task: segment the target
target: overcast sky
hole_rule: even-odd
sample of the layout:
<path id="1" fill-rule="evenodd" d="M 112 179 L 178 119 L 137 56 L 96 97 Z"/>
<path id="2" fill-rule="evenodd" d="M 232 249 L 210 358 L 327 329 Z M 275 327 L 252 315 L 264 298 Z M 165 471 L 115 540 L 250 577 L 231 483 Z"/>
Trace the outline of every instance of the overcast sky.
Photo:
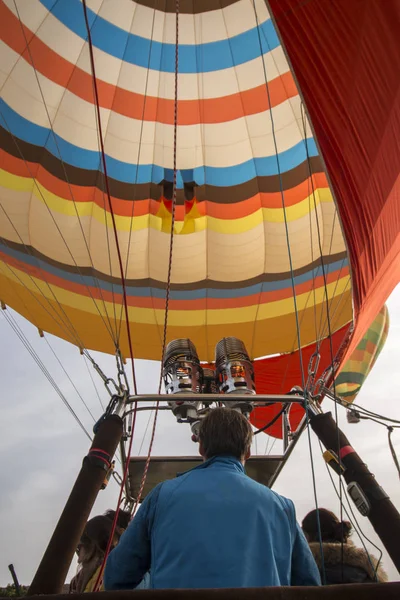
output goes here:
<path id="1" fill-rule="evenodd" d="M 34 573 L 73 484 L 88 446 L 87 439 L 4 318 L 0 318 L 0 370 L 2 382 L 0 433 L 1 477 L 0 486 L 0 586 L 11 581 L 7 565 L 13 563 L 21 583 L 28 584 Z M 375 367 L 358 397 L 358 402 L 367 408 L 400 420 L 400 391 L 398 358 L 400 354 L 400 285 L 388 301 L 391 323 L 388 339 Z M 347 424 L 344 410 L 339 408 L 339 424 L 350 440 L 400 510 L 400 482 L 388 446 L 386 428 L 368 421 L 355 425 Z M 294 500 L 299 521 L 315 506 L 307 432 L 305 432 L 273 489 Z M 49 336 L 49 340 L 70 376 L 96 417 L 101 414 L 100 404 L 82 357 L 76 349 L 65 342 Z M 93 423 L 74 389 L 44 340 L 40 339 L 35 328 L 13 313 L 29 339 L 87 428 L 91 429 Z M 193 455 L 197 449 L 191 440 L 188 426 L 176 424 L 173 414 L 160 412 L 153 455 Z M 339 513 L 339 502 L 331 485 L 315 435 L 311 432 L 318 504 Z M 159 363 L 146 361 L 136 361 L 139 393 L 156 392 L 159 376 Z M 106 509 L 115 507 L 118 490 L 117 484 L 112 480 L 106 491 L 100 493 L 92 514 L 100 514 Z M 133 451 L 137 453 L 142 442 L 148 417 L 142 414 L 138 420 Z M 366 519 L 355 513 L 365 534 L 381 548 L 380 542 Z M 95 355 L 105 372 L 110 375 L 115 373 L 114 359 L 103 355 Z M 384 551 L 383 562 L 391 580 L 400 579 L 396 570 Z M 256 451 L 263 455 L 268 439 L 271 446 L 272 439 L 259 434 Z M 98 376 L 94 374 L 103 402 L 107 402 L 107 395 Z M 393 441 L 400 456 L 400 430 L 394 430 Z M 142 454 L 148 451 L 148 435 L 143 445 Z M 328 400 L 324 402 L 325 411 L 331 408 Z M 275 444 L 273 454 L 279 450 L 279 444 Z M 354 541 L 361 546 L 359 539 L 354 535 Z M 73 564 L 70 574 L 76 569 Z"/>

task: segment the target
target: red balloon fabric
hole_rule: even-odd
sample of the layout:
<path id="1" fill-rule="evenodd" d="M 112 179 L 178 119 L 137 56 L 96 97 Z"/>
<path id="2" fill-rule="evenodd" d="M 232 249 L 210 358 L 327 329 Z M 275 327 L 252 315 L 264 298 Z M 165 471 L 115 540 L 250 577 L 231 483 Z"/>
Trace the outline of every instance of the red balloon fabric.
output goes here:
<path id="1" fill-rule="evenodd" d="M 308 0 L 270 0 L 269 5 L 310 118 L 319 148 L 324 159 L 341 220 L 351 261 L 354 311 L 354 330 L 342 362 L 348 358 L 400 279 L 400 79 L 399 75 L 400 53 L 400 2 L 375 0 Z M 256 361 L 257 391 L 261 393 L 286 392 L 293 385 L 302 385 L 299 350 L 292 354 Z M 258 428 L 271 420 L 280 407 L 255 410 L 251 420 Z M 321 353 L 321 368 L 331 362 L 329 344 L 323 342 Z M 303 412 L 299 407 L 291 410 L 292 429 L 300 422 Z M 301 351 L 305 370 L 316 346 L 311 346 Z M 267 433 L 281 438 L 281 423 L 277 422 Z M 277 372 L 282 376 L 282 389 L 276 390 Z M 339 331 L 333 336 L 334 348 L 338 348 Z"/>

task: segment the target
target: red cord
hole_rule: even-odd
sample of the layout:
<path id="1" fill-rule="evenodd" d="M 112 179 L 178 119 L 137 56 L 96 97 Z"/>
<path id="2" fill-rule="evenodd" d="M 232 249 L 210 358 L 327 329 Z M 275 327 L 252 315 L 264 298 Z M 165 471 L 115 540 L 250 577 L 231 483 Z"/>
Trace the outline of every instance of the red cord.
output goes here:
<path id="1" fill-rule="evenodd" d="M 167 283 L 163 343 L 162 352 L 161 369 L 164 356 L 166 344 L 171 275 L 172 265 L 173 239 L 177 190 L 177 139 L 178 105 L 177 101 L 178 91 L 178 60 L 179 54 L 178 50 L 179 34 L 179 0 L 176 0 L 176 38 L 175 61 L 175 96 L 174 119 L 174 141 L 173 174 L 173 196 L 170 250 Z M 86 0 L 83 0 L 84 15 L 88 34 L 88 40 L 94 83 L 94 87 L 102 157 L 105 176 L 106 188 L 114 230 L 121 272 L 121 278 L 124 295 L 124 303 L 128 332 L 128 338 L 131 355 L 135 394 L 137 394 L 133 357 L 129 325 L 125 281 L 123 273 L 122 260 L 119 247 L 115 223 L 115 219 L 111 204 L 106 167 L 104 148 L 102 136 L 97 87 L 94 66 L 93 50 L 87 14 Z M 137 410 L 137 399 L 135 405 L 130 443 L 126 459 L 126 463 L 120 490 L 115 518 L 105 554 L 94 588 L 94 592 L 99 591 L 106 562 L 114 536 L 122 499 L 123 492 L 128 473 L 133 439 L 133 434 L 136 422 Z M 141 498 L 148 472 L 155 435 L 160 400 L 157 399 L 151 438 L 147 457 L 140 488 L 133 511 L 134 516 Z M 162 383 L 162 370 L 161 371 L 158 392 L 160 396 Z"/>
<path id="2" fill-rule="evenodd" d="M 105 153 L 102 131 L 99 102 L 92 41 L 87 12 L 86 0 L 82 0 L 84 16 L 88 37 L 88 43 L 92 73 L 96 112 L 99 134 L 102 162 L 104 171 L 106 191 L 111 215 L 120 270 L 123 295 L 123 299 L 127 329 L 128 342 L 131 360 L 134 394 L 137 395 L 137 387 L 132 344 L 129 323 L 129 319 L 125 279 L 121 253 L 118 238 L 115 217 L 112 205 L 107 172 Z M 133 420 L 130 441 L 125 468 L 120 489 L 117 508 L 112 528 L 105 555 L 93 591 L 97 591 L 101 584 L 104 569 L 107 557 L 109 553 L 114 536 L 121 504 L 123 492 L 128 473 L 137 413 L 137 399 L 135 403 Z"/>
<path id="3" fill-rule="evenodd" d="M 108 542 L 105 554 L 93 590 L 95 592 L 99 591 L 99 589 L 102 583 L 102 579 L 104 570 L 114 537 L 116 527 L 122 501 L 122 496 L 129 469 L 130 459 L 133 440 L 133 428 L 132 430 L 131 437 L 128 450 L 127 458 L 119 495 L 118 500 L 115 517 L 114 518 L 111 533 Z M 135 421 L 137 412 L 135 409 L 134 416 L 134 421 Z"/>
<path id="4" fill-rule="evenodd" d="M 97 83 L 94 60 L 93 48 L 90 29 L 88 20 L 86 0 L 82 1 L 88 39 L 88 43 L 92 73 L 96 112 L 98 127 L 102 161 L 104 171 L 106 192 L 111 216 L 120 270 L 123 298 L 124 309 L 127 326 L 127 335 L 132 367 L 132 371 L 134 394 L 137 395 L 137 388 L 132 343 L 130 331 L 126 287 L 122 258 L 119 244 L 115 217 L 112 205 L 107 172 L 105 152 L 102 131 Z"/>
<path id="5" fill-rule="evenodd" d="M 177 136 L 178 114 L 178 94 L 179 50 L 179 8 L 180 10 L 179 0 L 176 0 L 176 32 L 175 55 L 175 80 L 174 103 L 174 143 L 173 166 L 173 192 L 170 245 L 165 307 L 163 342 L 161 360 L 161 369 L 158 392 L 159 397 L 161 393 L 162 381 L 162 368 L 166 345 L 167 333 L 170 288 L 172 265 L 175 213 L 177 194 Z M 151 458 L 151 454 L 154 441 L 160 400 L 158 399 L 156 403 L 154 419 L 151 438 L 147 457 L 139 491 L 133 510 L 133 517 L 137 509 L 142 495 L 146 480 Z"/>

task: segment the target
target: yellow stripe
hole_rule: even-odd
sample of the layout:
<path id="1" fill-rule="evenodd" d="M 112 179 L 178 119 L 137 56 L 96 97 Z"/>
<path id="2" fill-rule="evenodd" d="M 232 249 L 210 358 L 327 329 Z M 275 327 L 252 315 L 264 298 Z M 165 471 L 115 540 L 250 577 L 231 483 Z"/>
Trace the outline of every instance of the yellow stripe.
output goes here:
<path id="1" fill-rule="evenodd" d="M 197 310 L 174 310 L 170 308 L 168 322 L 170 326 L 181 326 L 193 327 L 205 325 L 225 325 L 235 323 L 253 323 L 256 317 L 260 321 L 291 314 L 295 311 L 292 297 L 287 299 L 239 308 L 219 309 Z M 37 292 L 34 282 L 37 284 L 46 298 L 54 301 L 49 286 L 60 304 L 86 312 L 94 314 L 100 313 L 105 316 L 104 304 L 101 300 L 96 301 L 97 309 L 90 297 L 77 294 L 54 285 L 45 283 L 36 277 L 30 277 L 18 269 L 18 275 L 25 286 L 33 292 Z M 162 323 L 164 319 L 164 310 L 156 309 L 129 307 L 128 310 L 130 323 L 153 324 Z M 336 303 L 343 292 L 347 289 L 349 277 L 348 275 L 326 286 L 329 299 L 334 295 Z M 297 296 L 297 307 L 300 312 L 309 306 L 310 294 L 306 292 Z M 315 290 L 315 304 L 319 305 L 325 301 L 325 289 L 321 287 Z M 112 303 L 106 301 L 105 306 L 109 315 L 113 315 L 114 308 Z M 17 278 L 9 272 L 8 277 L 18 284 Z"/>
<path id="2" fill-rule="evenodd" d="M 40 201 L 46 204 L 51 211 L 71 217 L 91 217 L 112 229 L 111 215 L 101 207 L 92 202 L 75 202 L 59 197 L 46 189 L 37 181 L 11 174 L 4 170 L 0 169 L 0 185 L 17 192 L 26 192 L 31 193 Z M 203 216 L 192 220 L 195 232 L 202 231 L 206 229 L 225 234 L 237 234 L 252 230 L 263 222 L 276 223 L 285 223 L 285 214 L 282 208 L 261 208 L 250 215 L 241 218 L 229 219 L 220 219 L 208 216 Z M 310 213 L 310 205 L 314 213 L 314 196 L 311 195 L 296 204 L 286 208 L 286 218 L 288 222 L 297 220 Z M 162 232 L 164 219 L 154 215 L 135 216 L 132 223 L 132 230 L 137 231 L 149 228 Z M 315 192 L 315 201 L 316 207 L 322 203 L 332 203 L 333 199 L 329 188 L 318 188 Z M 131 227 L 131 221 L 130 217 L 115 215 L 117 229 L 121 231 L 129 231 Z M 179 234 L 183 230 L 182 223 L 177 223 L 175 233 Z"/>

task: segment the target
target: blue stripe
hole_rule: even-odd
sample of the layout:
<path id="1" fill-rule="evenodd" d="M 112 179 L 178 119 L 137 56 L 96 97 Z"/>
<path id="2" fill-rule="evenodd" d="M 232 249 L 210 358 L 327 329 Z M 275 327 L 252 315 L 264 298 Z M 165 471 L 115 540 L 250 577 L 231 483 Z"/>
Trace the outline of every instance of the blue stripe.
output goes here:
<path id="1" fill-rule="evenodd" d="M 93 45 L 110 55 L 127 62 L 141 67 L 148 68 L 150 51 L 150 68 L 158 71 L 173 73 L 175 69 L 175 44 L 168 44 L 155 41 L 127 32 L 104 19 L 88 9 L 88 17 Z M 257 27 L 225 40 L 195 45 L 179 44 L 179 73 L 186 73 L 210 72 L 230 68 L 235 65 L 243 64 L 260 56 L 260 44 Z M 87 35 L 81 0 L 40 0 L 43 5 L 65 26 L 86 41 Z M 280 45 L 273 23 L 270 19 L 260 24 L 262 52 L 266 53 L 276 48 Z"/>
<path id="2" fill-rule="evenodd" d="M 174 300 L 191 300 L 208 298 L 213 299 L 220 299 L 241 298 L 265 292 L 272 292 L 292 287 L 292 281 L 289 275 L 287 279 L 261 283 L 245 287 L 228 289 L 203 288 L 196 290 L 171 290 L 170 297 Z M 38 264 L 47 273 L 73 283 L 95 288 L 99 287 L 105 291 L 122 294 L 122 286 L 118 284 L 113 285 L 109 282 L 99 279 L 95 280 L 93 277 L 69 272 L 49 264 L 23 252 L 11 248 L 0 242 L 0 248 L 3 253 L 21 262 L 37 268 Z M 136 287 L 128 285 L 126 289 L 128 297 L 144 297 L 165 298 L 165 290 L 153 287 Z M 319 266 L 295 278 L 295 285 L 299 285 L 321 275 L 323 269 Z M 338 271 L 348 264 L 348 258 L 325 265 L 325 272 L 330 273 Z"/>
<path id="3" fill-rule="evenodd" d="M 307 160 L 307 155 L 305 143 L 301 142 L 291 148 L 278 154 L 279 164 L 276 156 L 272 156 L 252 159 L 238 165 L 220 168 L 205 166 L 179 171 L 178 176 L 178 187 L 183 188 L 183 181 L 195 181 L 198 186 L 205 184 L 220 187 L 226 187 L 238 185 L 251 180 L 258 176 L 270 176 L 289 171 Z M 95 171 L 99 170 L 101 164 L 99 152 L 80 148 L 66 141 L 58 135 L 53 135 L 49 129 L 30 122 L 11 109 L 4 101 L 0 99 L 0 124 L 17 138 L 40 147 L 44 147 L 57 158 L 61 156 L 63 161 L 68 164 L 83 169 Z M 158 184 L 164 179 L 172 181 L 172 170 L 155 164 L 143 165 L 137 165 L 120 161 L 106 155 L 106 160 L 108 176 L 116 180 L 127 183 L 150 183 Z M 311 137 L 307 142 L 309 156 L 313 157 L 319 155 L 314 141 Z M 54 136 L 57 140 L 57 146 L 55 141 Z"/>

